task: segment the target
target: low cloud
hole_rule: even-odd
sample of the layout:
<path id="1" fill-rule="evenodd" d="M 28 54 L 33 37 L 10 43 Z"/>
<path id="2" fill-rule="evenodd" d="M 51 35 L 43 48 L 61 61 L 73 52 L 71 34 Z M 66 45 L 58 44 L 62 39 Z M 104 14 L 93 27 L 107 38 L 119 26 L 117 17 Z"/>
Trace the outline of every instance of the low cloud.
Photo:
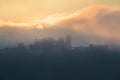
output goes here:
<path id="1" fill-rule="evenodd" d="M 35 41 L 36 39 L 40 39 L 42 37 L 38 34 L 40 34 L 39 30 L 36 28 L 37 27 L 27 23 L 17 23 L 9 21 L 6 21 L 0 20 L 0 48 L 6 47 L 9 46 L 14 46 L 20 43 L 25 43 L 26 45 L 31 43 Z"/>
<path id="2" fill-rule="evenodd" d="M 89 7 L 82 10 L 82 12 L 80 11 L 73 13 L 72 17 L 71 15 L 68 17 L 66 18 L 65 16 L 65 19 L 61 20 L 52 27 L 56 26 L 67 28 L 71 28 L 78 32 L 82 34 L 86 34 L 87 35 L 89 34 L 94 35 L 105 38 L 107 37 L 113 39 L 120 39 L 120 35 L 119 37 L 120 31 L 120 10 L 116 8 L 114 8 L 107 6 L 91 6 L 93 7 Z"/>
<path id="3" fill-rule="evenodd" d="M 22 27 L 20 28 L 25 27 L 27 27 L 31 25 L 29 24 L 24 22 L 18 23 L 13 22 L 9 21 L 0 20 L 0 27 L 6 26 L 11 27 Z"/>

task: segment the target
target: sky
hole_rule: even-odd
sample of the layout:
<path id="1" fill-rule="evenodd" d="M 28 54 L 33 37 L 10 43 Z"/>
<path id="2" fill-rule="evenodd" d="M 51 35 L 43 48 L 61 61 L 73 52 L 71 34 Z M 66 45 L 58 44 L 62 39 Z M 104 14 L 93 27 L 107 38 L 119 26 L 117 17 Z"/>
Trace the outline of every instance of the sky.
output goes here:
<path id="1" fill-rule="evenodd" d="M 73 45 L 77 46 L 82 45 L 87 45 L 91 43 L 98 44 L 118 44 L 120 40 L 120 35 L 119 37 L 120 31 L 120 1 L 118 0 L 69 0 L 0 0 L 0 44 L 4 46 L 9 44 L 10 45 L 22 42 L 25 43 L 30 43 L 36 40 L 46 37 L 55 37 L 64 36 L 68 33 L 71 33 L 73 37 Z"/>
<path id="2" fill-rule="evenodd" d="M 80 10 L 88 6 L 93 5 L 108 5 L 118 7 L 120 7 L 119 5 L 120 1 L 118 0 L 86 0 L 88 1 L 84 0 L 0 0 L 0 19 L 5 20 L 17 22 L 32 22 L 34 20 L 42 19 L 47 16 L 52 14 L 59 13 L 70 13 L 75 11 Z"/>

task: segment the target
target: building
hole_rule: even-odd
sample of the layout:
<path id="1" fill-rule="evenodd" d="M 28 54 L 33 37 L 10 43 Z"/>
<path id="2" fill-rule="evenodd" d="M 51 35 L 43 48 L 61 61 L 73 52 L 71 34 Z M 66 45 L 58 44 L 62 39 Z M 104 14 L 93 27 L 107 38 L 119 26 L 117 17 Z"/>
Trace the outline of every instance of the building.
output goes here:
<path id="1" fill-rule="evenodd" d="M 71 40 L 72 42 L 71 38 L 71 34 L 67 34 L 65 40 L 65 45 L 67 49 L 71 49 L 72 47 Z"/>
<path id="2" fill-rule="evenodd" d="M 66 50 L 64 49 L 69 50 L 72 48 L 71 43 L 71 35 L 69 34 L 67 34 L 65 38 L 61 38 L 60 36 L 60 38 L 56 40 L 51 38 L 47 38 L 42 40 L 37 41 L 33 44 L 30 46 L 30 48 L 37 51 L 37 50 L 40 51 L 45 50 L 43 51 L 48 50 L 58 50 L 56 51 L 62 50 Z"/>

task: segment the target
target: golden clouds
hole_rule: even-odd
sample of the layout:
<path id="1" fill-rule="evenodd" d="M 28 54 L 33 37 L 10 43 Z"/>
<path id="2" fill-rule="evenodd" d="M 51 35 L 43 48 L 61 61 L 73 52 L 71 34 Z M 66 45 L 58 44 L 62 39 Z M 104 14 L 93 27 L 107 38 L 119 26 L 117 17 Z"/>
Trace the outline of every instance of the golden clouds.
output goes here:
<path id="1" fill-rule="evenodd" d="M 9 21 L 0 20 L 0 27 L 12 27 L 25 28 L 30 27 L 30 24 L 28 23 L 23 22 L 19 23 L 17 23 Z"/>
<path id="2" fill-rule="evenodd" d="M 119 37 L 120 31 L 120 10 L 116 8 L 114 8 L 107 6 L 91 6 L 93 7 L 89 6 L 91 7 L 86 8 L 81 11 L 78 11 L 72 14 L 65 16 L 54 25 L 51 26 L 55 27 L 54 26 L 67 28 L 71 29 L 70 28 L 79 32 L 81 33 L 79 34 L 87 34 L 85 35 L 89 34 L 99 36 L 105 38 L 107 37 L 113 39 L 111 38 L 116 39 L 120 39 L 120 35 Z"/>
<path id="3" fill-rule="evenodd" d="M 5 20 L 17 22 L 31 22 L 31 20 L 29 19 L 42 18 L 48 15 L 56 13 L 67 12 L 72 12 L 77 10 L 81 10 L 81 9 L 86 7 L 87 6 L 95 4 L 105 4 L 115 6 L 119 6 L 119 1 L 117 0 L 86 0 L 88 1 L 84 0 L 0 0 L 0 19 Z M 115 4 L 112 4 L 113 3 Z"/>

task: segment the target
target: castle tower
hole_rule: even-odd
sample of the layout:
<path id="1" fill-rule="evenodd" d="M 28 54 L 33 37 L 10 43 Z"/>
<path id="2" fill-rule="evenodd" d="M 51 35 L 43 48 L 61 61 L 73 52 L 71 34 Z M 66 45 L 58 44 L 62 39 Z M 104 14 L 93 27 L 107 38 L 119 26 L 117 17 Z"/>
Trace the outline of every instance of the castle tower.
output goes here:
<path id="1" fill-rule="evenodd" d="M 71 34 L 67 34 L 65 40 L 65 44 L 67 49 L 71 49 L 72 45 L 71 44 Z"/>

